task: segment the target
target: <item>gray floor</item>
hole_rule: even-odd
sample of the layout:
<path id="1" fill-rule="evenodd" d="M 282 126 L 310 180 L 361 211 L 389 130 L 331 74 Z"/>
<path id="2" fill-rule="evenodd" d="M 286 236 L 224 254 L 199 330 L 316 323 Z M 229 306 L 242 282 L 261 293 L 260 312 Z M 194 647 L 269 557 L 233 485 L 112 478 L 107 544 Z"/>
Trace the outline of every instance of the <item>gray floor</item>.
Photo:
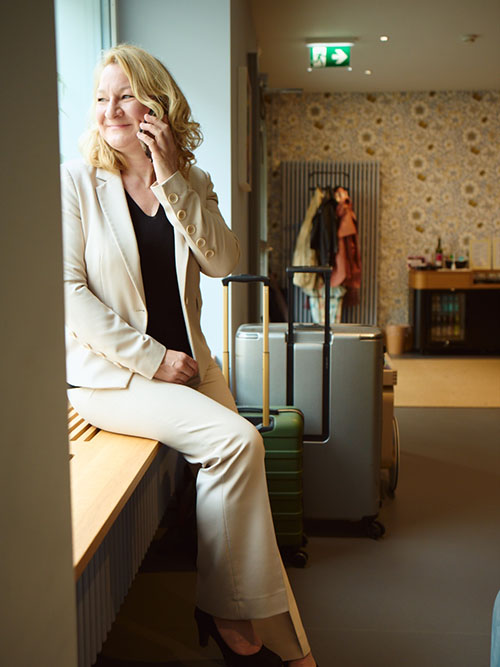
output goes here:
<path id="1" fill-rule="evenodd" d="M 314 652 L 321 667 L 485 667 L 489 666 L 491 611 L 500 582 L 500 409 L 416 408 L 397 408 L 402 448 L 400 479 L 394 500 L 385 499 L 380 516 L 387 533 L 380 541 L 353 535 L 309 536 L 309 564 L 304 570 L 289 568 L 289 573 Z M 220 665 L 215 648 L 197 648 L 192 619 L 194 574 L 189 550 L 180 543 L 167 568 L 159 550 L 153 551 L 135 582 L 97 663 L 98 667 L 134 667 L 153 665 L 190 667 Z"/>

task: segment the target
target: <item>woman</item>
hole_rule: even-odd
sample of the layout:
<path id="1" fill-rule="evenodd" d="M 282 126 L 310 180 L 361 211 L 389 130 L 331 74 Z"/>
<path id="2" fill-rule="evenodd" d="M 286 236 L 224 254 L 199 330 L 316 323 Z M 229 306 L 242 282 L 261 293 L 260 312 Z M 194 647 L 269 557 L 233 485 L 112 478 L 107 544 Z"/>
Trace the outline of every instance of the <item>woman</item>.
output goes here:
<path id="1" fill-rule="evenodd" d="M 93 124 L 84 146 L 85 161 L 70 162 L 62 167 L 63 213 L 65 261 L 64 268 L 67 329 L 67 373 L 70 402 L 83 417 L 103 429 L 159 440 L 180 452 L 188 462 L 200 465 L 197 481 L 198 571 L 196 619 L 202 646 L 212 636 L 221 649 L 227 665 L 289 665 L 295 667 L 315 666 L 277 548 L 266 488 L 261 435 L 240 416 L 218 366 L 213 361 L 200 327 L 199 272 L 218 278 L 232 272 L 239 259 L 238 241 L 223 221 L 209 175 L 193 165 L 193 150 L 202 140 L 184 96 L 161 63 L 140 48 L 121 44 L 105 54 L 97 72 Z"/>

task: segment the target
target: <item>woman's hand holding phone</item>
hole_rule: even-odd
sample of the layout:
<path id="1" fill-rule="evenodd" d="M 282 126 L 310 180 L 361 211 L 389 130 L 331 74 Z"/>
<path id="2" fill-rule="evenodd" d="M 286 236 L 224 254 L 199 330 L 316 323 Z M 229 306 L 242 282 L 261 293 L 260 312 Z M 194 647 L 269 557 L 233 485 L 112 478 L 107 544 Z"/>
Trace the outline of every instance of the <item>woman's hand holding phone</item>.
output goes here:
<path id="1" fill-rule="evenodd" d="M 174 174 L 178 169 L 178 151 L 172 131 L 169 125 L 167 115 L 162 119 L 157 118 L 150 109 L 144 116 L 144 121 L 140 123 L 140 129 L 137 135 L 139 140 L 146 146 L 149 151 L 155 172 L 157 181 L 160 183 L 166 180 Z"/>
<path id="2" fill-rule="evenodd" d="M 147 157 L 152 161 L 152 155 L 150 150 L 147 144 L 142 140 L 142 136 L 140 137 L 139 137 L 141 145 Z M 154 110 L 150 109 L 148 113 L 149 115 L 154 116 L 155 116 Z M 140 127 L 139 132 L 139 133 L 143 134 L 146 132 L 141 128 Z"/>

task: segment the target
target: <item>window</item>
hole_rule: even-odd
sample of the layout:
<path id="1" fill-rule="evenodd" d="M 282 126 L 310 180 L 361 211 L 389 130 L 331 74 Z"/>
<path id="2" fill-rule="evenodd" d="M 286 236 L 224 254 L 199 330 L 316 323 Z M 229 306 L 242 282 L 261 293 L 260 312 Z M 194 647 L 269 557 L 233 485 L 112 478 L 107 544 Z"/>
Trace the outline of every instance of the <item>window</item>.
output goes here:
<path id="1" fill-rule="evenodd" d="M 115 0 L 55 0 L 56 42 L 57 58 L 60 158 L 62 162 L 79 156 L 78 141 L 88 123 L 88 112 L 91 104 L 93 87 L 93 72 L 102 50 L 110 47 L 115 41 Z"/>

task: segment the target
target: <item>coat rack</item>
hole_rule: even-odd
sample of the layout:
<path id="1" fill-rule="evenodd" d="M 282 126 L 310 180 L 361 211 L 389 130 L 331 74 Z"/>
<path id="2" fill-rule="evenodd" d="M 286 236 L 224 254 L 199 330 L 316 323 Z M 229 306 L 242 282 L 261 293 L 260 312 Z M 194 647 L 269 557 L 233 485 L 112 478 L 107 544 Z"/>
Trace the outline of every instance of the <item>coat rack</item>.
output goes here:
<path id="1" fill-rule="evenodd" d="M 323 187 L 325 186 L 320 186 L 318 182 L 312 184 L 313 181 L 320 181 L 326 179 L 317 179 L 318 176 L 328 176 L 331 181 L 333 176 L 341 176 L 344 182 L 340 183 L 336 183 L 335 186 L 340 185 L 349 191 L 350 174 L 344 171 L 340 171 L 336 170 L 335 171 L 323 170 L 314 170 L 308 174 L 309 187 L 309 191 L 314 191 L 318 187 Z"/>

